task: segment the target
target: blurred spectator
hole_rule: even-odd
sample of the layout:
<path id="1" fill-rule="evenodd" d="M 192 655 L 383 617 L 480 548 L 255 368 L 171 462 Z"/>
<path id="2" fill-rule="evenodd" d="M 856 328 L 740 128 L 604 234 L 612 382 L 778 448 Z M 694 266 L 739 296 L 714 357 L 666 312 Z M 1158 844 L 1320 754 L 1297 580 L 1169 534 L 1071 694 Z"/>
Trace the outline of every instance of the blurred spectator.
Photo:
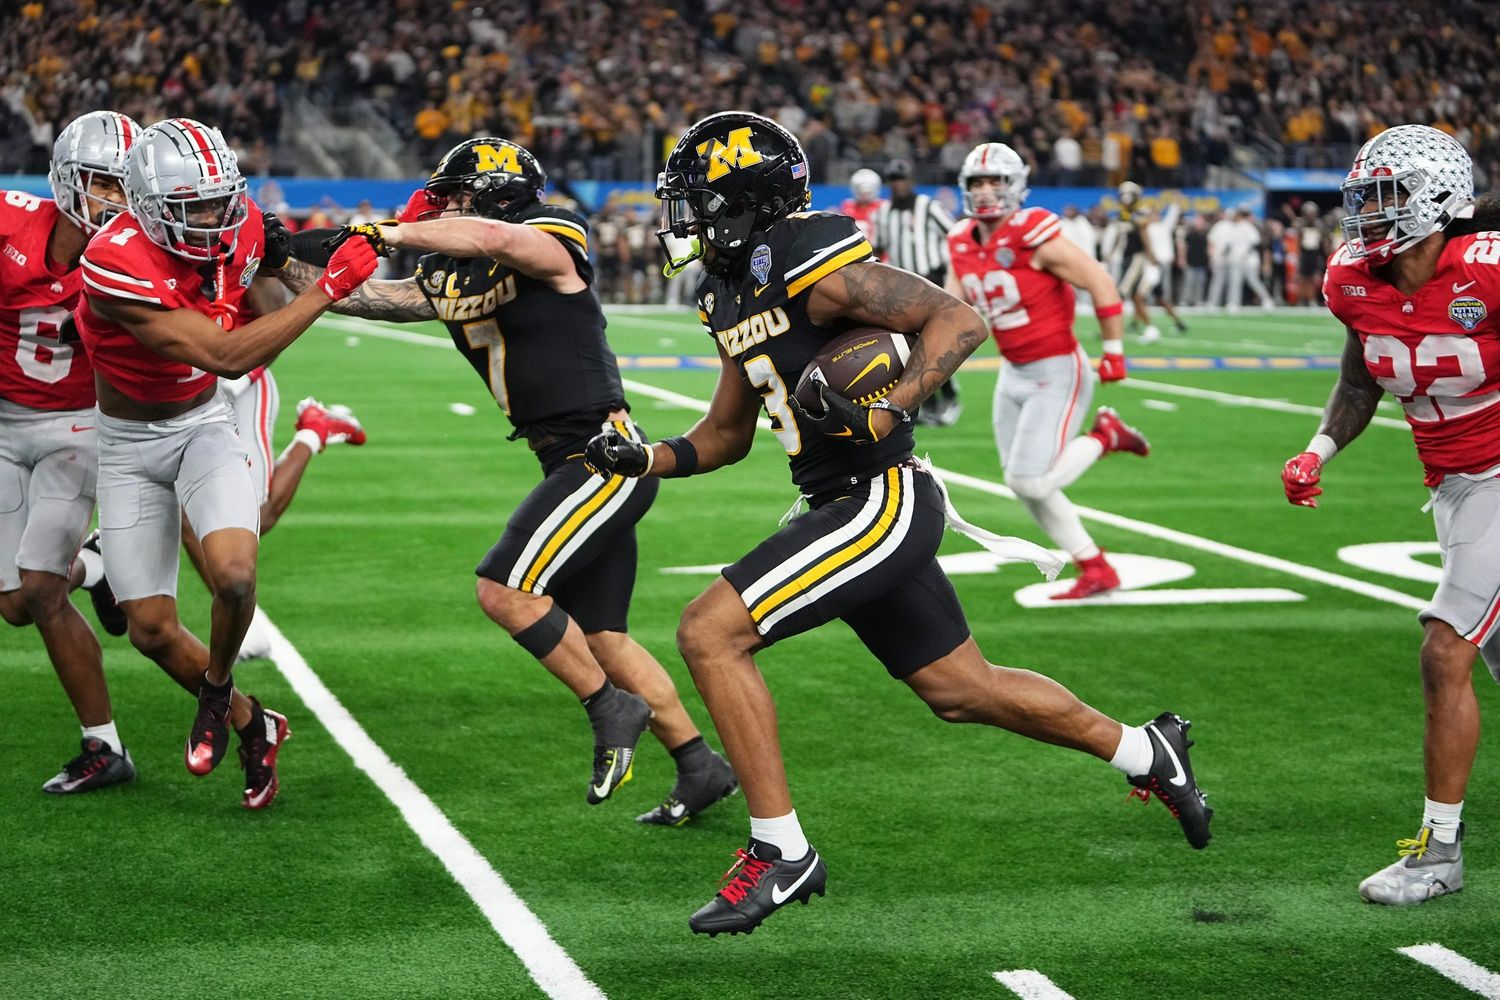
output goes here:
<path id="1" fill-rule="evenodd" d="M 1183 291 L 1179 300 L 1183 305 L 1194 306 L 1203 304 L 1206 290 L 1209 264 L 1208 230 L 1210 216 L 1200 215 L 1192 216 L 1182 233 L 1180 251 L 1184 274 Z"/>

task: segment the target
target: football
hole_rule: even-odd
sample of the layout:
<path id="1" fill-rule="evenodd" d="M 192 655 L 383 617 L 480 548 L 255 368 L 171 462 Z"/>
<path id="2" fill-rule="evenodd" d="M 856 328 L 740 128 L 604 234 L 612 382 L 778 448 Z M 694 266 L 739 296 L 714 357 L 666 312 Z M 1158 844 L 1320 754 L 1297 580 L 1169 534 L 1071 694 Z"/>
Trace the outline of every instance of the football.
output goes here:
<path id="1" fill-rule="evenodd" d="M 874 327 L 861 327 L 846 331 L 832 338 L 804 369 L 794 390 L 794 396 L 807 413 L 822 414 L 823 408 L 815 378 L 827 384 L 833 392 L 864 406 L 882 397 L 895 386 L 908 359 L 913 338 L 907 335 Z"/>

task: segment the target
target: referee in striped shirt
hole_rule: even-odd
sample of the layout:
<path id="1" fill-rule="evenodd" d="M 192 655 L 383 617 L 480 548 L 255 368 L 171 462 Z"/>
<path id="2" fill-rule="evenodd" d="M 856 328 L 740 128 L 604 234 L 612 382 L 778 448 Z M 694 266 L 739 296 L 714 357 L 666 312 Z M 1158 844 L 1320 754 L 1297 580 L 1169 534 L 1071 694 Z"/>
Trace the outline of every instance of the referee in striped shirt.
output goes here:
<path id="1" fill-rule="evenodd" d="M 947 255 L 946 234 L 955 221 L 936 199 L 915 192 L 910 163 L 900 159 L 889 162 L 883 176 L 890 188 L 891 198 L 878 209 L 874 218 L 874 241 L 876 251 L 882 261 L 924 277 L 940 287 L 944 285 L 949 264 Z M 940 387 L 921 408 L 917 418 L 919 423 L 943 426 L 954 424 L 961 413 L 956 380 L 951 379 Z"/>

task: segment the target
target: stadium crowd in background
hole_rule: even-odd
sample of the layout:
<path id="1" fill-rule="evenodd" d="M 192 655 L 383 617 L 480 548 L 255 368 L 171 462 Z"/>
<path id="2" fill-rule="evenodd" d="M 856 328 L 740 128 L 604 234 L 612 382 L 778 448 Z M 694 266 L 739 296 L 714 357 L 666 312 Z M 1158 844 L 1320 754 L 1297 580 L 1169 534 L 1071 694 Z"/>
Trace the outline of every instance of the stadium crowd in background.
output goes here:
<path id="1" fill-rule="evenodd" d="M 457 0 L 454 15 L 438 17 L 420 0 L 390 0 L 376 5 L 135 3 L 122 0 L 26 2 L 1 43 L 0 129 L 31 140 L 0 150 L 0 169 L 34 171 L 45 164 L 54 129 L 83 111 L 108 106 L 147 122 L 175 113 L 218 123 L 252 175 L 295 165 L 281 123 L 286 102 L 306 98 L 332 115 L 363 97 L 395 126 L 423 164 L 460 139 L 479 134 L 507 135 L 534 150 L 555 176 L 649 179 L 681 130 L 707 108 L 741 107 L 772 115 L 804 140 L 814 182 L 843 181 L 850 170 L 898 157 L 912 161 L 917 182 L 950 183 L 965 152 L 980 140 L 1006 141 L 1030 163 L 1034 184 L 1198 185 L 1245 148 L 1292 166 L 1343 166 L 1359 143 L 1394 121 L 1431 121 L 1472 150 L 1481 190 L 1499 173 L 1500 64 L 1493 58 L 1500 6 L 1480 0 L 1417 3 L 1268 0 L 1250 6 L 1217 0 L 1081 0 L 1062 6 L 999 0 L 855 0 L 840 4 L 629 0 L 611 4 L 545 0 L 513 5 Z"/>

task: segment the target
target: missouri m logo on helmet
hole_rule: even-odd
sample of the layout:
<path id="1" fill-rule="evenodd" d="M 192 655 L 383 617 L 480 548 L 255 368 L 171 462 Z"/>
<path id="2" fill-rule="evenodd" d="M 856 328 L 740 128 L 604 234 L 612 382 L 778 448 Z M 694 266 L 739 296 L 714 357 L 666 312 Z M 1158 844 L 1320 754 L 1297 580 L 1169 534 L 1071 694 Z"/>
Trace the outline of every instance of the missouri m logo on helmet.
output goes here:
<path id="1" fill-rule="evenodd" d="M 694 124 L 678 140 L 658 178 L 656 197 L 663 202 L 662 228 L 657 232 L 672 268 L 678 268 L 702 255 L 705 244 L 714 250 L 707 265 L 715 271 L 726 271 L 744 256 L 751 234 L 764 231 L 791 213 L 804 207 L 809 199 L 807 159 L 795 136 L 770 119 L 749 112 L 733 111 L 712 115 Z"/>
<path id="2" fill-rule="evenodd" d="M 520 145 L 500 137 L 479 137 L 460 143 L 444 155 L 425 187 L 439 197 L 463 201 L 465 192 L 469 199 L 458 210 L 497 220 L 511 220 L 542 199 L 547 178 L 545 172 L 533 154 Z"/>
<path id="3" fill-rule="evenodd" d="M 732 169 L 751 166 L 762 162 L 762 156 L 751 143 L 751 127 L 744 127 L 730 131 L 726 141 L 714 139 L 697 144 L 696 150 L 700 156 L 706 154 L 709 162 L 706 179 L 712 181 L 722 177 Z"/>

